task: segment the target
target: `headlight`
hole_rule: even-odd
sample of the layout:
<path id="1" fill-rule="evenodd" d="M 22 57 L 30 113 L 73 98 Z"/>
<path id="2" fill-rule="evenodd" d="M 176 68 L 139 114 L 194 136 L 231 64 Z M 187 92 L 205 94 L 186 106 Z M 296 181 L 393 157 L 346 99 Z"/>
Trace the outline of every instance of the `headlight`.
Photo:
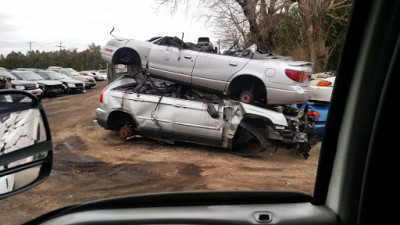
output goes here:
<path id="1" fill-rule="evenodd" d="M 36 84 L 36 88 L 39 88 L 39 84 L 38 83 L 34 83 Z"/>
<path id="2" fill-rule="evenodd" d="M 21 85 L 14 85 L 13 87 L 14 89 L 25 90 L 25 86 Z"/>
<path id="3" fill-rule="evenodd" d="M 70 88 L 75 88 L 77 86 L 74 84 L 68 84 L 66 85 Z"/>

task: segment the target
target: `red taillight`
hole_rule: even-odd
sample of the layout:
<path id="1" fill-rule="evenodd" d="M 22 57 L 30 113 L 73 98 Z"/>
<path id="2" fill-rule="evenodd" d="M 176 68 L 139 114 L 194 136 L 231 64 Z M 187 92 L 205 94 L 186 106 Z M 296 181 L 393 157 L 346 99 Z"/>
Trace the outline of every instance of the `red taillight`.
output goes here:
<path id="1" fill-rule="evenodd" d="M 103 95 L 106 90 L 107 89 L 103 89 L 100 96 L 100 103 L 103 103 Z"/>
<path id="2" fill-rule="evenodd" d="M 320 116 L 318 112 L 314 111 L 308 111 L 307 114 L 308 115 L 314 118 L 319 118 Z"/>
<path id="3" fill-rule="evenodd" d="M 288 77 L 294 81 L 299 82 L 303 82 L 309 79 L 310 79 L 311 75 L 312 74 L 307 72 L 294 70 L 289 69 L 285 69 L 285 73 L 287 76 Z"/>

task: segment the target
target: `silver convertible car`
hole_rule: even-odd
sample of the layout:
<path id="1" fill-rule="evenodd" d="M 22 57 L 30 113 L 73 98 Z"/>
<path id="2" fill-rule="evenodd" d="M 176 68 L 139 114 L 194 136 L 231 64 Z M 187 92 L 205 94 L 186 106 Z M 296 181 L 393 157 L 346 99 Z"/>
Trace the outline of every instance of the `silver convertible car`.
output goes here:
<path id="1" fill-rule="evenodd" d="M 102 92 L 100 98 L 100 106 L 96 111 L 98 123 L 106 129 L 119 131 L 121 137 L 127 138 L 137 134 L 164 142 L 171 143 L 178 141 L 202 144 L 230 149 L 233 153 L 245 156 L 252 155 L 265 150 L 269 145 L 283 143 L 290 147 L 294 147 L 295 151 L 306 157 L 311 147 L 309 138 L 314 130 L 314 125 L 307 115 L 289 106 L 275 106 L 276 108 L 267 109 L 228 99 L 218 95 L 170 82 L 159 80 L 155 81 L 149 77 L 124 75 L 106 87 Z"/>
<path id="2" fill-rule="evenodd" d="M 142 69 L 148 75 L 165 79 L 225 94 L 232 98 L 246 103 L 275 104 L 287 104 L 302 103 L 310 99 L 310 93 L 308 82 L 312 73 L 311 62 L 293 61 L 286 58 L 264 53 L 254 45 L 244 51 L 238 52 L 229 51 L 225 54 L 218 54 L 213 51 L 206 51 L 201 46 L 190 43 L 185 43 L 178 37 L 156 37 L 148 41 L 142 41 L 118 38 L 110 40 L 101 50 L 102 58 L 111 66 L 122 64 Z"/>

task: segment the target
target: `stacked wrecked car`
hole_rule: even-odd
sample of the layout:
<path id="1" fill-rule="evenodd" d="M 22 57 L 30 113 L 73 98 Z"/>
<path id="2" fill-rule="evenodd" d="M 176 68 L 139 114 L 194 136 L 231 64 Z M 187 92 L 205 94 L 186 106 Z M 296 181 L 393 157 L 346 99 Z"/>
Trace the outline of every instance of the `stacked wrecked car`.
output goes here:
<path id="1" fill-rule="evenodd" d="M 282 144 L 307 158 L 314 141 L 315 126 L 313 120 L 304 112 L 292 107 L 291 104 L 303 102 L 309 99 L 309 91 L 308 82 L 311 71 L 310 63 L 293 61 L 283 57 L 277 57 L 264 53 L 255 46 L 237 53 L 218 54 L 214 52 L 203 52 L 201 47 L 191 43 L 183 43 L 179 38 L 157 37 L 146 42 L 124 39 L 112 39 L 102 50 L 102 57 L 108 63 L 109 84 L 102 92 L 100 98 L 100 107 L 96 110 L 98 123 L 106 129 L 118 131 L 121 137 L 129 138 L 135 135 L 140 135 L 169 143 L 177 141 L 194 143 L 220 147 L 242 156 L 250 156 L 266 150 L 271 145 L 275 146 L 274 153 Z M 124 73 L 117 73 L 121 63 L 127 67 Z"/>

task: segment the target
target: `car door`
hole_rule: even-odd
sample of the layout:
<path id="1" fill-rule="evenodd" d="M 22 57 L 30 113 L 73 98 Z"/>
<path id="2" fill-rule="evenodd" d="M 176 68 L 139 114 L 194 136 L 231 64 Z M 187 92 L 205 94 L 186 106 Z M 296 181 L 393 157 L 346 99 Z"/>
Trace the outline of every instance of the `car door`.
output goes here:
<path id="1" fill-rule="evenodd" d="M 139 129 L 140 133 L 146 136 L 166 141 L 172 139 L 172 120 L 173 114 L 171 113 L 174 109 L 172 103 L 171 98 L 163 96 L 140 94 L 130 94 L 129 97 L 123 97 L 122 108 L 123 108 L 131 112 L 134 116 Z"/>
<path id="2" fill-rule="evenodd" d="M 199 52 L 188 50 L 178 48 L 174 46 L 154 45 L 150 52 L 149 59 L 148 69 L 151 74 L 176 81 L 191 84 L 191 75 L 193 70 L 194 64 Z"/>
<path id="3" fill-rule="evenodd" d="M 175 99 L 174 106 L 172 127 L 174 135 L 174 139 L 183 141 L 206 144 L 217 146 L 221 146 L 223 121 L 221 115 L 217 118 L 212 118 L 207 111 L 207 104 L 203 102 L 199 101 L 186 100 L 182 99 Z M 217 109 L 219 112 L 223 109 Z"/>
<path id="4" fill-rule="evenodd" d="M 247 58 L 225 55 L 206 53 L 203 52 L 198 55 L 193 71 L 192 76 L 192 84 L 195 85 L 200 86 L 219 91 L 224 91 L 226 86 L 227 82 L 231 76 L 243 68 L 247 63 L 251 59 Z"/>

